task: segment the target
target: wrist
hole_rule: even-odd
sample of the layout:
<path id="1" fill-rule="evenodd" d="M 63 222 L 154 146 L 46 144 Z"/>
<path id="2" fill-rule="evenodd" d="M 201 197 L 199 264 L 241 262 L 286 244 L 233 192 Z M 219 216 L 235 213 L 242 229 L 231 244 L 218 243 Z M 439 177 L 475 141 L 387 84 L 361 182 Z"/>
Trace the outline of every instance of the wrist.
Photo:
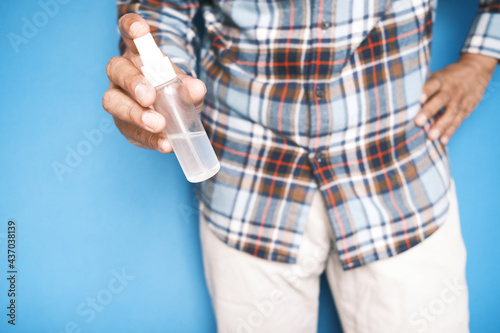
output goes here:
<path id="1" fill-rule="evenodd" d="M 491 57 L 478 54 L 468 53 L 463 53 L 460 57 L 459 62 L 466 65 L 470 66 L 477 71 L 485 71 L 491 74 L 495 69 L 498 64 L 498 59 Z"/>

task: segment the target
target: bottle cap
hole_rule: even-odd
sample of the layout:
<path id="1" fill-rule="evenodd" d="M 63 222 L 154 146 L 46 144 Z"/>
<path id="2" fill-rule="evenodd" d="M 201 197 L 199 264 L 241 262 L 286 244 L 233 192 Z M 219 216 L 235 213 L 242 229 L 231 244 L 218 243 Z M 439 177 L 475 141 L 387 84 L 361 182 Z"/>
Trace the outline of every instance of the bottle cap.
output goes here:
<path id="1" fill-rule="evenodd" d="M 163 55 L 163 54 L 152 37 L 151 33 L 139 38 L 133 40 L 137 48 L 143 63 L 142 71 L 147 80 L 155 87 L 167 82 L 175 78 L 176 74 L 168 57 Z"/>

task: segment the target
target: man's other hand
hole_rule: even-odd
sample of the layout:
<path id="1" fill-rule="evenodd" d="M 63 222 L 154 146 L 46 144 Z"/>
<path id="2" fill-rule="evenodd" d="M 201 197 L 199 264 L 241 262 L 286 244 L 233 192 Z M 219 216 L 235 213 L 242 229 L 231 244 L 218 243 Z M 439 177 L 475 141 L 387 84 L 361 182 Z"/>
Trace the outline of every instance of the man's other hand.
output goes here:
<path id="1" fill-rule="evenodd" d="M 474 109 L 481 100 L 495 68 L 498 62 L 497 59 L 486 56 L 474 54 L 463 54 L 460 58 L 458 62 L 448 66 L 443 69 L 432 74 L 424 86 L 420 100 L 422 104 L 426 103 L 415 118 L 415 124 L 419 126 L 423 126 L 429 118 L 433 117 L 443 108 L 444 112 L 438 116 L 436 121 L 428 132 L 429 139 L 434 140 L 439 138 L 443 144 L 446 144 L 462 122 Z"/>

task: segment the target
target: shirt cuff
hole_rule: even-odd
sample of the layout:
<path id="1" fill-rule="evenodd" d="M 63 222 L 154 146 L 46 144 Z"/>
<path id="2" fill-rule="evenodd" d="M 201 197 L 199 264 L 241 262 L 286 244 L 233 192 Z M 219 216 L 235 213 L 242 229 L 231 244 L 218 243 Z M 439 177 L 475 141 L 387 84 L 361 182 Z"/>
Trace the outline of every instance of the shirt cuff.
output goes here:
<path id="1" fill-rule="evenodd" d="M 492 57 L 500 60 L 500 13 L 496 12 L 489 12 L 481 11 L 476 16 L 474 20 L 465 43 L 461 51 L 463 53 L 468 53 L 479 54 Z"/>

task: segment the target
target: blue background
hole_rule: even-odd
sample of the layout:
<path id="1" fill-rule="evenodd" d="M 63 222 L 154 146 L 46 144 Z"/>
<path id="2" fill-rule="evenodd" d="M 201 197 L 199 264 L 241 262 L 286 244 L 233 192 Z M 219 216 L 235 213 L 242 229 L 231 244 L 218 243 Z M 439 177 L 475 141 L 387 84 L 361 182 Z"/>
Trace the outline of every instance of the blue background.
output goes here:
<path id="1" fill-rule="evenodd" d="M 102 142 L 91 146 L 91 152 L 59 180 L 53 169 L 53 162 L 64 164 L 68 149 L 83 148 L 85 137 L 82 131 L 98 129 L 101 122 L 112 118 L 102 110 L 101 99 L 108 85 L 105 69 L 107 61 L 117 53 L 118 36 L 114 1 L 89 0 L 68 2 L 16 52 L 6 36 L 11 32 L 21 35 L 24 17 L 31 18 L 42 10 L 37 1 L 2 1 L 0 28 L 1 155 L 0 176 L 0 332 L 65 332 L 66 326 L 77 325 L 82 332 L 215 332 L 215 322 L 204 280 L 197 225 L 196 203 L 192 187 L 185 180 L 175 157 L 137 148 L 128 143 L 116 129 L 103 135 Z M 500 288 L 497 283 L 500 270 L 497 245 L 500 231 L 499 179 L 497 175 L 500 158 L 498 127 L 500 122 L 500 71 L 497 70 L 488 89 L 486 98 L 453 137 L 449 145 L 452 173 L 456 182 L 464 236 L 468 251 L 468 271 L 472 332 L 500 332 Z M 432 59 L 433 71 L 456 60 L 476 8 L 477 2 L 464 0 L 441 0 L 439 4 Z M 17 325 L 14 329 L 7 324 L 6 237 L 8 219 L 16 219 L 18 226 L 18 271 Z M 319 332 L 340 331 L 327 285 L 322 279 Z M 116 295 L 106 291 L 115 274 L 123 269 L 132 278 Z M 79 314 L 78 308 L 88 310 L 86 299 L 99 296 L 110 302 L 92 316 Z"/>

